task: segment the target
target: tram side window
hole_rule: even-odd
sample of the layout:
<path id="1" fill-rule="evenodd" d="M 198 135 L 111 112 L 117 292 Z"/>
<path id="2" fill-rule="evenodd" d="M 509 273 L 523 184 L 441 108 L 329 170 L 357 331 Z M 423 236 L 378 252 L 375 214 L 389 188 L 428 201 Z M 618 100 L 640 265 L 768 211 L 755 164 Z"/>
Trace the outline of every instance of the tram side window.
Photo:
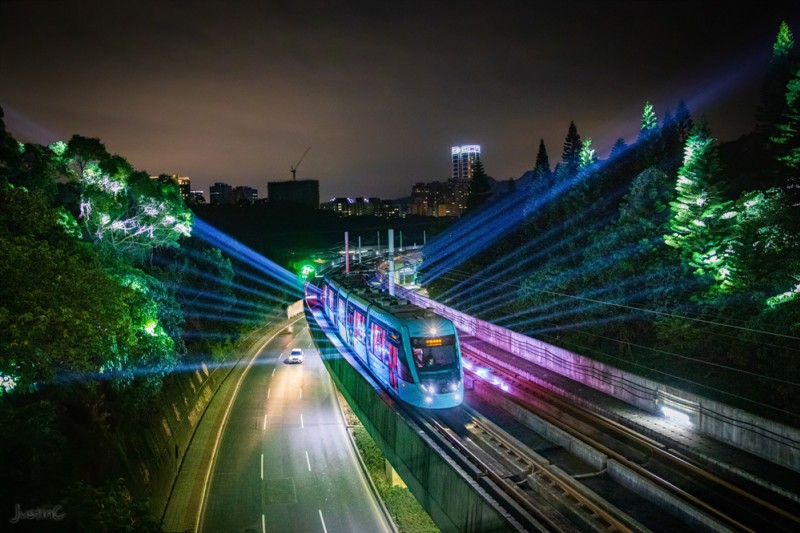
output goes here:
<path id="1" fill-rule="evenodd" d="M 366 341 L 365 321 L 365 317 L 358 309 L 354 309 L 354 336 L 362 342 Z"/>
<path id="2" fill-rule="evenodd" d="M 378 324 L 372 323 L 370 327 L 370 344 L 373 354 L 377 356 L 382 360 L 384 360 L 388 351 L 387 348 L 386 333 L 384 329 L 380 326 Z"/>
<path id="3" fill-rule="evenodd" d="M 354 323 L 354 315 L 355 311 L 353 306 L 352 305 L 348 305 L 347 310 L 347 327 L 348 331 L 352 332 Z"/>
<path id="4" fill-rule="evenodd" d="M 345 322 L 345 302 L 343 298 L 339 297 L 338 302 L 338 311 L 337 315 L 338 315 L 337 321 L 342 324 L 346 323 Z"/>

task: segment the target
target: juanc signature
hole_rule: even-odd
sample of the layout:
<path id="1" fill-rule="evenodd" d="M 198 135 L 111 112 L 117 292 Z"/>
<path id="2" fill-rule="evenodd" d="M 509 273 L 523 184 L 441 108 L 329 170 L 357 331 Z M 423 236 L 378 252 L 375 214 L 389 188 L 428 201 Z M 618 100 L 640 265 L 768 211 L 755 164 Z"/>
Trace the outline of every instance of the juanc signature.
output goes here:
<path id="1" fill-rule="evenodd" d="M 16 524 L 21 521 L 34 520 L 32 521 L 47 520 L 53 520 L 57 521 L 62 520 L 65 516 L 61 505 L 57 505 L 49 508 L 44 508 L 22 509 L 20 504 L 15 504 L 15 513 L 13 517 L 9 519 L 9 523 Z"/>

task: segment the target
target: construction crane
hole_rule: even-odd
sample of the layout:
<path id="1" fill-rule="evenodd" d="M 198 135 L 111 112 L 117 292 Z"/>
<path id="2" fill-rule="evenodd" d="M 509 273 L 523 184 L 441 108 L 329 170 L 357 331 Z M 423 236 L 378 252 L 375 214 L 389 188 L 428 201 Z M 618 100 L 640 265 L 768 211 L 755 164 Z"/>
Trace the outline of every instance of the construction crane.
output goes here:
<path id="1" fill-rule="evenodd" d="M 296 179 L 296 171 L 298 166 L 310 149 L 310 147 L 308 147 L 299 160 L 293 165 L 292 165 L 290 170 L 291 172 L 293 181 L 297 180 Z"/>

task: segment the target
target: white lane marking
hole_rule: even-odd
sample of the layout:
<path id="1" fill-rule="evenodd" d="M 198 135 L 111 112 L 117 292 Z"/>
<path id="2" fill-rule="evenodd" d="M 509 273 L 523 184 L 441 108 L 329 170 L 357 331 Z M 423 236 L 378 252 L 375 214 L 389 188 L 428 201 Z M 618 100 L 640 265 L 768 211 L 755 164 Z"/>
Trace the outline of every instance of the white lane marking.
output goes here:
<path id="1" fill-rule="evenodd" d="M 327 530 L 322 512 L 321 510 L 317 510 L 319 511 L 320 518 L 324 532 L 327 533 Z"/>
<path id="2" fill-rule="evenodd" d="M 261 457 L 261 467 L 260 469 L 261 477 L 262 481 L 264 478 L 264 455 L 262 452 Z"/>
<path id="3" fill-rule="evenodd" d="M 265 516 L 266 515 L 262 514 L 262 532 L 265 533 L 266 530 L 265 525 Z"/>
<path id="4" fill-rule="evenodd" d="M 305 453 L 307 462 L 308 470 L 311 471 L 311 469 L 309 457 L 307 450 Z"/>
<path id="5" fill-rule="evenodd" d="M 277 333 L 270 336 L 256 351 L 241 375 L 234 389 L 233 394 L 226 408 L 222 423 L 218 429 L 211 457 L 205 475 L 200 503 L 195 521 L 195 531 L 202 531 L 202 521 L 204 516 L 212 470 L 214 468 L 221 439 L 229 418 L 233 403 L 237 395 L 243 380 L 249 371 L 255 360 L 268 343 L 272 341 L 277 335 Z"/>
<path id="6" fill-rule="evenodd" d="M 300 418 L 301 424 L 301 428 L 305 428 L 304 427 L 303 415 L 301 413 Z"/>
<path id="7" fill-rule="evenodd" d="M 267 399 L 271 398 L 270 397 L 271 389 L 268 389 Z"/>
<path id="8" fill-rule="evenodd" d="M 274 367 L 272 372 L 272 376 L 274 376 L 276 369 L 276 367 Z"/>
<path id="9" fill-rule="evenodd" d="M 263 430 L 266 430 L 267 422 L 267 416 L 266 414 L 264 415 Z"/>
<path id="10" fill-rule="evenodd" d="M 302 399 L 302 386 L 299 390 L 299 398 Z"/>

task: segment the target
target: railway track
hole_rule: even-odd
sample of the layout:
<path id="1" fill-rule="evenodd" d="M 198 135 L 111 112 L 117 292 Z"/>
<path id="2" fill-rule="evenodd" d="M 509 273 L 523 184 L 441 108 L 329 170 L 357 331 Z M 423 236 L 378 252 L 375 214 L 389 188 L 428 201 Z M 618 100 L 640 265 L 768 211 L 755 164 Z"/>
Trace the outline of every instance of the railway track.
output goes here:
<path id="1" fill-rule="evenodd" d="M 713 530 L 748 531 L 797 531 L 800 527 L 800 519 L 797 503 L 778 494 L 768 492 L 762 487 L 754 485 L 748 486 L 740 480 L 733 482 L 673 449 L 666 444 L 557 396 L 550 391 L 521 377 L 508 369 L 479 358 L 467 348 L 464 356 L 487 368 L 505 384 L 506 391 L 496 386 L 496 400 L 501 403 L 510 403 L 525 411 L 533 413 L 546 423 L 606 457 L 607 464 L 620 469 L 649 485 L 660 497 L 664 506 L 681 514 L 691 527 Z"/>

